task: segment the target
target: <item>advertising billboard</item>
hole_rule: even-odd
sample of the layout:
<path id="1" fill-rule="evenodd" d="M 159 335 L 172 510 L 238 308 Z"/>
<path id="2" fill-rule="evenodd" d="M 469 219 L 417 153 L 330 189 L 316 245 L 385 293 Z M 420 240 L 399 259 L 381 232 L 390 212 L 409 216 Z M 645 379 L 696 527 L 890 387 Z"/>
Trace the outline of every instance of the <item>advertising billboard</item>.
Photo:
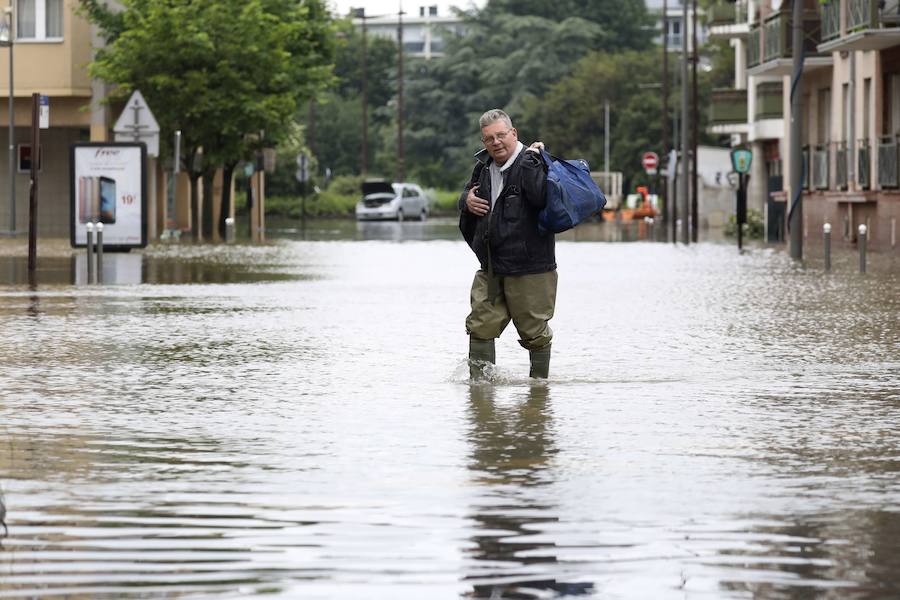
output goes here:
<path id="1" fill-rule="evenodd" d="M 142 143 L 104 143 L 78 143 L 71 146 L 71 215 L 70 240 L 73 247 L 82 247 L 86 245 L 86 223 L 104 223 L 103 234 L 104 247 L 119 248 L 146 247 L 146 146 Z"/>

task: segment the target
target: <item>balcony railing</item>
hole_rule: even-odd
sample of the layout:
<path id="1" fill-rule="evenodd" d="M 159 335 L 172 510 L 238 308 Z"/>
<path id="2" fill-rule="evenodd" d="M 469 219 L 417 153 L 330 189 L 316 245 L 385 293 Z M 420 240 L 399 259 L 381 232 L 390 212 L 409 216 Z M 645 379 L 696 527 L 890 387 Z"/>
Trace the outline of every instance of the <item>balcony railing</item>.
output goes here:
<path id="1" fill-rule="evenodd" d="M 710 125 L 722 125 L 743 123 L 747 123 L 747 90 L 721 89 L 717 89 L 712 91 L 710 118 Z"/>
<path id="2" fill-rule="evenodd" d="M 790 58 L 792 54 L 792 15 L 790 9 L 784 9 L 766 18 L 762 26 L 765 41 L 762 49 L 761 63 L 781 58 Z M 810 9 L 803 9 L 803 42 L 804 52 L 807 57 L 817 55 L 817 46 L 821 41 L 821 23 L 819 11 Z M 753 53 L 760 48 L 753 49 L 754 41 L 759 44 L 761 29 L 757 26 L 750 29 L 748 43 L 748 67 L 752 67 L 761 62 L 758 58 L 756 63 L 752 63 L 751 59 L 756 58 Z"/>
<path id="3" fill-rule="evenodd" d="M 734 23 L 736 14 L 736 5 L 729 3 L 718 3 L 711 6 L 707 13 L 710 26 L 727 25 Z"/>
<path id="4" fill-rule="evenodd" d="M 834 142 L 835 168 L 835 183 L 838 190 L 846 190 L 848 186 L 848 150 L 845 142 Z"/>
<path id="5" fill-rule="evenodd" d="M 733 3 L 725 1 L 717 3 L 711 6 L 707 13 L 710 27 L 742 23 L 746 23 L 747 19 L 747 6 L 745 2 L 739 2 Z"/>
<path id="6" fill-rule="evenodd" d="M 758 22 L 750 27 L 747 43 L 747 65 L 749 69 L 760 64 L 761 55 L 760 50 L 760 27 Z"/>
<path id="7" fill-rule="evenodd" d="M 900 26 L 900 0 L 847 0 L 847 31 L 855 31 L 861 29 L 876 29 L 884 27 L 893 27 Z"/>
<path id="8" fill-rule="evenodd" d="M 870 189 L 870 172 L 871 168 L 870 155 L 870 147 L 867 139 L 863 139 L 858 141 L 858 148 L 857 181 L 861 189 Z"/>
<path id="9" fill-rule="evenodd" d="M 828 0 L 827 3 L 820 5 L 821 15 L 821 41 L 824 42 L 834 39 L 840 36 L 840 0 Z"/>
<path id="10" fill-rule="evenodd" d="M 895 188 L 900 187 L 900 177 L 897 176 L 900 171 L 900 156 L 898 156 L 898 137 L 883 137 L 880 141 L 878 149 L 878 179 L 879 183 L 882 188 Z"/>
<path id="11" fill-rule="evenodd" d="M 783 118 L 783 84 L 780 82 L 762 82 L 757 85 L 756 89 L 757 97 L 755 115 L 756 119 L 769 119 L 774 118 L 778 119 Z"/>
<path id="12" fill-rule="evenodd" d="M 810 181 L 810 147 L 805 145 L 802 149 L 801 189 L 808 190 Z"/>
<path id="13" fill-rule="evenodd" d="M 828 189 L 829 185 L 829 155 L 827 145 L 821 144 L 816 146 L 813 156 L 813 185 L 815 189 Z"/>

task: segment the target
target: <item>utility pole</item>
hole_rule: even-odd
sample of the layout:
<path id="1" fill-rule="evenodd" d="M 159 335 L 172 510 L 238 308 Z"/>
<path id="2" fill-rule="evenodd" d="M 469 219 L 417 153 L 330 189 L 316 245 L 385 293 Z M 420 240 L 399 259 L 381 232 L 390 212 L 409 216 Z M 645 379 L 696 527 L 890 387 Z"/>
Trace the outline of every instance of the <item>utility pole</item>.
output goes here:
<path id="1" fill-rule="evenodd" d="M 682 150 L 681 165 L 681 177 L 679 194 L 682 207 L 682 241 L 685 245 L 690 243 L 689 220 L 689 197 L 690 151 L 688 123 L 689 93 L 688 86 L 689 82 L 688 61 L 688 37 L 686 29 L 689 21 L 688 0 L 681 0 L 683 9 L 682 32 L 682 63 L 681 67 L 682 75 L 681 89 L 682 102 L 681 111 L 682 115 L 681 130 L 681 146 Z"/>
<path id="2" fill-rule="evenodd" d="M 367 119 L 368 106 L 367 91 L 367 51 L 366 40 L 367 36 L 365 8 L 355 8 L 354 15 L 362 21 L 361 69 L 362 122 L 361 168 L 361 174 L 365 176 L 368 169 L 368 142 Z"/>
<path id="3" fill-rule="evenodd" d="M 399 2 L 398 21 L 398 92 L 397 115 L 398 130 L 397 153 L 397 170 L 396 179 L 399 183 L 405 180 L 405 165 L 403 131 L 403 81 L 404 77 L 403 70 L 403 57 L 404 53 L 403 38 L 403 17 L 402 0 Z"/>
<path id="4" fill-rule="evenodd" d="M 668 58 L 668 30 L 667 7 L 667 0 L 663 0 L 663 24 L 662 31 L 663 35 L 662 52 L 662 124 L 662 159 L 668 163 L 669 153 L 669 133 L 668 129 L 669 125 L 668 87 L 669 81 Z M 667 208 L 670 200 L 667 196 L 665 200 Z M 666 186 L 666 191 L 668 190 L 668 186 Z"/>
<path id="5" fill-rule="evenodd" d="M 307 144 L 312 155 L 315 156 L 316 152 L 316 131 L 315 127 L 316 115 L 316 105 L 317 99 L 314 97 L 309 100 L 308 112 L 307 139 Z"/>
<path id="6" fill-rule="evenodd" d="M 698 151 L 698 123 L 699 119 L 697 70 L 698 60 L 697 25 L 697 0 L 692 0 L 692 94 L 692 130 L 691 193 L 691 238 L 694 243 L 698 242 L 699 219 L 698 210 L 698 195 L 699 191 L 698 164 L 699 160 Z"/>
<path id="7" fill-rule="evenodd" d="M 799 0 L 793 0 L 792 15 L 793 22 L 792 41 L 793 70 L 790 97 L 790 136 L 789 141 L 790 163 L 790 187 L 793 198 L 789 213 L 790 256 L 796 260 L 802 260 L 803 251 L 802 210 L 802 173 L 801 122 L 802 88 L 803 62 L 803 31 L 802 26 L 803 2 Z"/>
<path id="8" fill-rule="evenodd" d="M 605 111 L 604 116 L 604 169 L 606 173 L 607 181 L 607 186 L 611 180 L 611 176 L 609 175 L 610 169 L 610 108 L 609 101 L 606 99 L 604 107 Z"/>

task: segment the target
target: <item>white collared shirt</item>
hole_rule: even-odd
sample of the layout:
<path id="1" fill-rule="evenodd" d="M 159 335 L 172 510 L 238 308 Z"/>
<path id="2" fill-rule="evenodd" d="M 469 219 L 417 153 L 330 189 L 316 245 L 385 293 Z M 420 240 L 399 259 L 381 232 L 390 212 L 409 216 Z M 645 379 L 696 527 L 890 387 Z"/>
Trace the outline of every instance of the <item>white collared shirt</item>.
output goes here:
<path id="1" fill-rule="evenodd" d="M 506 162 L 502 166 L 498 166 L 497 163 L 492 161 L 489 167 L 489 171 L 491 180 L 491 209 L 492 209 L 504 186 L 504 174 L 510 167 L 524 148 L 524 144 L 518 141 L 514 152 Z"/>

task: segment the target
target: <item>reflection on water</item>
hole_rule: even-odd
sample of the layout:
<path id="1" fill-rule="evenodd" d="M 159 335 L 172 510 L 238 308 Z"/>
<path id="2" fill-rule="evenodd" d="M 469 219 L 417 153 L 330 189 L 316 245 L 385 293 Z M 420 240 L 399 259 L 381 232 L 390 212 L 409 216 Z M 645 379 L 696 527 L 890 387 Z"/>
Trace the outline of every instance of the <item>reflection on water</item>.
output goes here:
<path id="1" fill-rule="evenodd" d="M 552 472 L 549 465 L 557 451 L 553 442 L 549 422 L 552 417 L 548 387 L 544 385 L 531 385 L 526 388 L 524 397 L 515 399 L 511 406 L 497 406 L 493 387 L 485 384 L 470 385 L 471 453 L 471 467 L 475 483 L 483 487 L 482 502 L 473 508 L 472 518 L 477 532 L 472 539 L 474 546 L 469 552 L 476 562 L 476 568 L 465 578 L 473 582 L 473 592 L 468 596 L 479 598 L 542 598 L 550 591 L 563 595 L 588 595 L 594 588 L 589 582 L 564 583 L 552 577 L 535 577 L 535 566 L 557 563 L 552 541 L 530 540 L 543 531 L 543 525 L 558 522 L 553 506 L 528 495 L 531 486 L 549 485 Z"/>
<path id="2" fill-rule="evenodd" d="M 83 285 L 80 254 L 41 258 L 37 283 L 28 285 L 23 260 L 0 256 L 0 482 L 10 535 L 0 541 L 0 598 L 156 598 L 162 597 L 389 598 L 784 598 L 872 599 L 900 596 L 900 346 L 900 272 L 893 254 L 874 255 L 869 275 L 858 275 L 853 253 L 836 254 L 832 273 L 823 273 L 813 252 L 805 268 L 765 246 L 738 253 L 730 244 L 597 243 L 607 229 L 589 228 L 557 244 L 560 278 L 551 379 L 537 386 L 524 377 L 528 359 L 511 333 L 498 341 L 496 376 L 490 384 L 468 384 L 464 322 L 474 257 L 456 237 L 455 223 L 434 219 L 421 223 L 321 224 L 317 239 L 291 234 L 264 246 L 158 245 L 131 254 L 109 254 L 104 285 Z"/>

